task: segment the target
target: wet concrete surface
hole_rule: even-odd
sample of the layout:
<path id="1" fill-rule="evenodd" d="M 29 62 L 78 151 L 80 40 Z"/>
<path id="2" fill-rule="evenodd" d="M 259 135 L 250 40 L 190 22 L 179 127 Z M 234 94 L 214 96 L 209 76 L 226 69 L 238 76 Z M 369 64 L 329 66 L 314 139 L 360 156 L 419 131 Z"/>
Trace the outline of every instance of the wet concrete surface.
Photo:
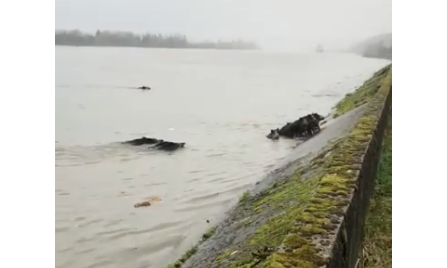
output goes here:
<path id="1" fill-rule="evenodd" d="M 278 215 L 281 211 L 264 210 L 261 212 L 256 212 L 252 209 L 247 209 L 247 203 L 243 206 L 236 206 L 227 213 L 225 219 L 217 225 L 217 229 L 214 235 L 199 246 L 198 251 L 185 262 L 181 267 L 190 268 L 228 267 L 225 263 L 220 263 L 216 262 L 216 258 L 225 253 L 228 248 L 234 248 L 241 244 L 252 235 L 254 234 L 257 229 L 273 216 Z M 298 141 L 297 145 L 287 157 L 277 164 L 269 174 L 256 183 L 255 187 L 249 192 L 253 195 L 261 194 L 265 190 L 271 185 L 285 180 L 300 168 L 305 166 L 314 157 L 323 151 L 329 150 L 331 146 L 331 141 L 344 136 L 348 133 L 363 114 L 365 110 L 365 106 L 361 106 L 335 119 L 329 114 L 327 123 L 323 125 L 322 131 L 313 137 L 305 141 Z M 303 174 L 302 178 L 303 180 L 311 174 Z"/>

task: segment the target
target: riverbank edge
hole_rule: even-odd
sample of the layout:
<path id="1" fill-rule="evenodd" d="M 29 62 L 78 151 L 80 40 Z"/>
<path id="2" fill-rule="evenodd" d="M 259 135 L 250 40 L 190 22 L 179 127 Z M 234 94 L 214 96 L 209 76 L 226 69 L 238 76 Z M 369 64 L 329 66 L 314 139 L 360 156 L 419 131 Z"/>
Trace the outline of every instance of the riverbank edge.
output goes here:
<path id="1" fill-rule="evenodd" d="M 384 125 L 391 106 L 391 64 L 377 72 L 358 89 L 354 92 L 349 94 L 335 106 L 333 116 L 336 117 L 365 104 L 365 111 L 349 134 L 333 142 L 329 150 L 325 150 L 312 159 L 308 165 L 300 167 L 294 174 L 280 183 L 276 182 L 267 189 L 253 196 L 246 192 L 241 198 L 238 207 L 257 213 L 262 213 L 266 210 L 282 212 L 271 214 L 269 218 L 258 225 L 255 232 L 233 248 L 227 248 L 199 267 L 270 267 L 274 268 L 289 267 L 320 267 L 326 265 L 330 267 L 354 267 L 356 262 L 363 232 L 365 216 L 372 193 L 384 130 Z M 216 227 L 204 236 L 200 242 L 169 267 L 183 267 L 194 254 L 200 249 L 201 245 L 216 233 Z M 247 226 L 254 222 L 244 220 L 243 225 Z"/>
<path id="2" fill-rule="evenodd" d="M 109 48 L 131 48 L 152 49 L 173 49 L 184 50 L 182 49 L 189 50 L 202 50 L 200 49 L 207 50 L 226 50 L 245 51 L 252 51 L 261 50 L 261 48 L 224 48 L 204 47 L 205 48 L 199 47 L 153 47 L 135 46 L 131 46 L 109 45 L 86 45 L 64 44 L 55 44 L 55 47 L 59 46 L 60 47 L 88 47 Z"/>

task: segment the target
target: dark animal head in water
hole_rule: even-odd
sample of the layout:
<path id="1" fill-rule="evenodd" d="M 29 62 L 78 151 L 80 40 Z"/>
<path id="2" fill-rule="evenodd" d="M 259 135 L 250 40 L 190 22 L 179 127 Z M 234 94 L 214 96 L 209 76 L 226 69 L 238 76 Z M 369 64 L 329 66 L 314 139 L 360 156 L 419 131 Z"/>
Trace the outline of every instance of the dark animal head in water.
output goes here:
<path id="1" fill-rule="evenodd" d="M 186 143 L 182 142 L 180 143 L 164 141 L 162 142 L 157 144 L 154 146 L 160 150 L 171 151 L 179 149 L 184 147 Z"/>
<path id="2" fill-rule="evenodd" d="M 162 140 L 157 139 L 153 138 L 145 138 L 146 144 L 154 144 L 159 143 L 164 141 Z"/>
<path id="3" fill-rule="evenodd" d="M 280 139 L 279 138 L 279 129 L 271 129 L 270 133 L 267 136 L 267 138 L 274 140 Z"/>
<path id="4" fill-rule="evenodd" d="M 150 87 L 142 86 L 137 89 L 150 90 L 151 88 Z"/>
<path id="5" fill-rule="evenodd" d="M 155 144 L 163 141 L 153 138 L 147 138 L 143 136 L 142 138 L 132 140 L 124 142 L 124 143 L 129 144 L 136 146 L 138 146 L 148 144 Z"/>

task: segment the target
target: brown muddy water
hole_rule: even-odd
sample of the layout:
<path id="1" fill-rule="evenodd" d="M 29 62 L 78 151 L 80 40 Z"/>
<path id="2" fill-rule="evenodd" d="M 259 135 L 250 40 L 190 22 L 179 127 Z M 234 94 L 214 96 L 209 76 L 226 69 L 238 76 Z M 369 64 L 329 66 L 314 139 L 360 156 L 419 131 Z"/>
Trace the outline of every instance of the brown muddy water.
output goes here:
<path id="1" fill-rule="evenodd" d="M 221 218 L 245 190 L 249 189 L 281 160 L 285 158 L 295 142 L 290 140 L 270 141 L 265 136 L 269 130 L 311 112 L 317 112 L 326 115 L 338 100 L 361 84 L 375 71 L 387 64 L 386 60 L 369 59 L 347 54 L 301 54 L 200 50 L 56 47 L 56 132 L 55 155 L 56 162 L 55 199 L 56 268 L 97 268 L 148 267 L 161 268 L 178 257 L 198 240 L 203 233 Z M 145 147 L 135 148 L 124 146 L 118 142 L 141 137 L 151 137 L 187 143 L 184 149 L 172 153 L 148 151 Z M 134 204 L 153 197 L 160 197 L 161 201 L 149 207 L 134 208 Z M 153 87 L 149 92 L 131 88 L 143 85 Z"/>

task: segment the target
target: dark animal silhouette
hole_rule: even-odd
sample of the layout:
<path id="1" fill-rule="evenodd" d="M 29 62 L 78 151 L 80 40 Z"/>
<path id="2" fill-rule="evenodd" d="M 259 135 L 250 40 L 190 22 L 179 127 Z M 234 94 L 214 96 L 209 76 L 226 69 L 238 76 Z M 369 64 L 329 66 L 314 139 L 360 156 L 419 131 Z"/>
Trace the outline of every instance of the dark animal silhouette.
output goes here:
<path id="1" fill-rule="evenodd" d="M 270 132 L 267 136 L 267 138 L 272 139 L 279 139 L 279 137 L 291 138 L 302 137 L 309 137 L 315 134 L 321 130 L 319 124 L 320 121 L 324 120 L 324 117 L 316 113 L 312 113 L 298 119 L 291 123 L 289 122 L 281 128 L 273 129 Z"/>
<path id="2" fill-rule="evenodd" d="M 152 89 L 150 87 L 142 86 L 140 87 L 139 87 L 136 89 L 148 90 Z"/>
<path id="3" fill-rule="evenodd" d="M 283 137 L 290 138 L 294 138 L 300 136 L 306 131 L 307 127 L 307 122 L 308 121 L 303 118 L 301 118 L 291 123 L 289 122 L 284 126 L 282 128 L 278 129 L 278 134 Z"/>
<path id="4" fill-rule="evenodd" d="M 310 129 L 310 125 L 311 123 L 309 119 L 306 116 L 301 118 L 294 122 L 296 126 L 295 129 L 295 137 L 304 137 L 310 134 L 311 135 Z"/>
<path id="5" fill-rule="evenodd" d="M 289 138 L 294 138 L 296 130 L 298 126 L 296 123 L 296 121 L 291 123 L 289 122 L 288 122 L 282 127 L 278 129 L 277 130 L 278 134 L 281 136 Z"/>
<path id="6" fill-rule="evenodd" d="M 308 119 L 310 123 L 309 126 L 309 131 L 310 135 L 314 135 L 315 134 L 321 130 L 320 126 L 320 122 L 325 119 L 324 118 L 324 117 L 316 113 L 311 113 L 313 114 L 307 115 L 307 119 Z"/>
<path id="7" fill-rule="evenodd" d="M 309 137 L 314 135 L 320 131 L 320 124 L 319 126 L 320 121 L 324 120 L 324 117 L 316 113 L 312 113 L 305 116 L 299 119 L 301 128 L 301 130 L 298 134 L 299 137 Z"/>
<path id="8" fill-rule="evenodd" d="M 176 150 L 184 147 L 186 143 L 182 142 L 178 143 L 176 142 L 165 141 L 161 139 L 150 138 L 142 137 L 142 138 L 121 142 L 124 144 L 129 144 L 134 146 L 149 145 L 148 149 L 160 150 L 167 151 L 174 151 Z"/>
<path id="9" fill-rule="evenodd" d="M 267 138 L 274 140 L 278 140 L 280 136 L 279 134 L 279 130 L 277 129 L 271 129 L 271 131 L 267 136 Z"/>
<path id="10" fill-rule="evenodd" d="M 321 121 L 325 119 L 326 118 L 321 115 L 317 113 L 312 113 L 313 116 L 319 121 Z"/>
<path id="11" fill-rule="evenodd" d="M 176 142 L 162 141 L 162 142 L 155 144 L 153 147 L 149 147 L 155 149 L 167 151 L 174 151 L 178 149 L 183 148 L 185 145 L 185 143 L 183 142 L 178 143 Z"/>
<path id="12" fill-rule="evenodd" d="M 123 142 L 124 144 L 128 144 L 136 146 L 146 145 L 151 144 L 157 144 L 161 142 L 163 142 L 163 140 L 156 139 L 154 138 L 150 138 L 142 137 L 142 138 L 131 140 Z"/>
<path id="13" fill-rule="evenodd" d="M 275 129 L 271 129 L 270 133 L 267 136 L 267 138 L 274 140 L 280 139 L 278 138 L 281 136 L 287 138 L 294 138 L 297 134 L 299 127 L 299 125 L 296 120 L 295 122 L 292 123 L 288 122 L 287 124 L 280 128 Z"/>

